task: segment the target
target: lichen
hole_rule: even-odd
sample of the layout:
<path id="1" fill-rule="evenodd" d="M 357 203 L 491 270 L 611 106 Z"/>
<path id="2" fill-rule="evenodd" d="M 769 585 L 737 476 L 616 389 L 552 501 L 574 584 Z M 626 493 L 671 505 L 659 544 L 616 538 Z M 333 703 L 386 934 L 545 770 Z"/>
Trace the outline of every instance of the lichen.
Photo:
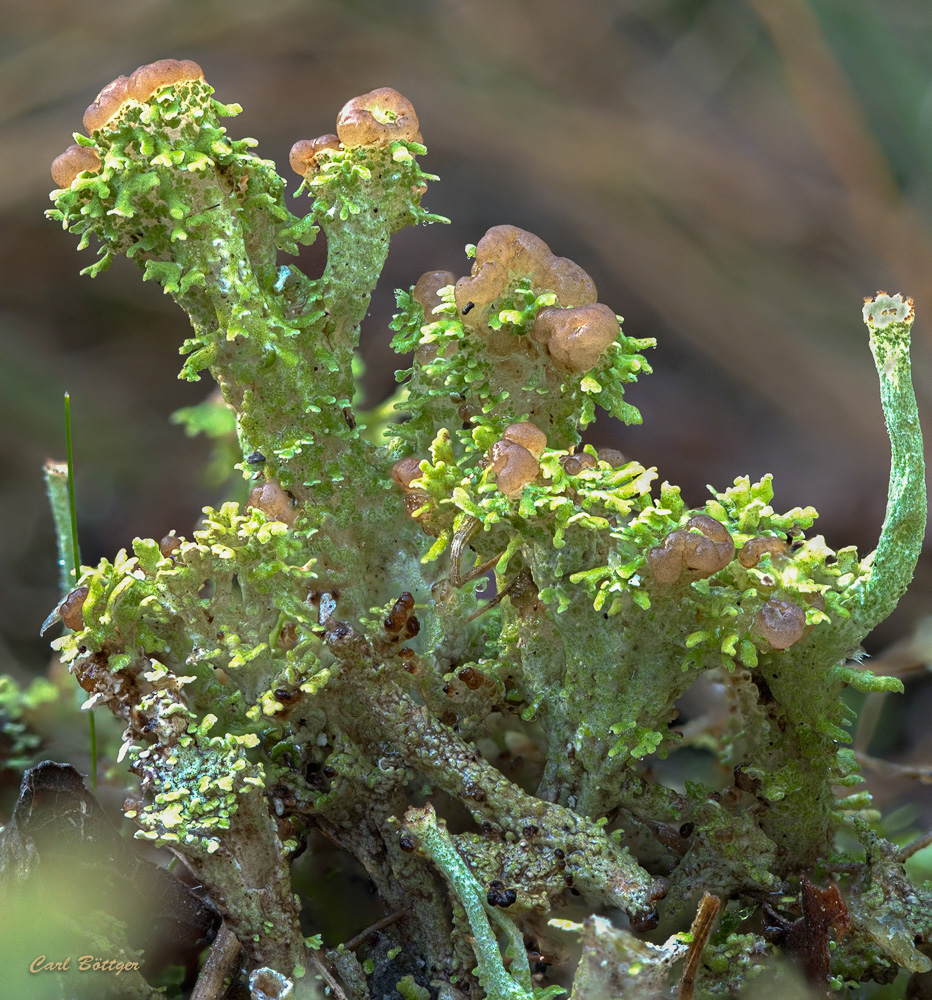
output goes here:
<path id="1" fill-rule="evenodd" d="M 404 226 L 441 220 L 420 206 L 428 183 L 416 113 L 402 96 L 385 88 L 346 103 L 333 134 L 294 145 L 300 214 L 286 206 L 284 181 L 247 139 L 229 139 L 219 120 L 236 114 L 197 73 L 181 70 L 146 94 L 126 81 L 102 97 L 90 136 L 75 135 L 85 169 L 61 179 L 50 216 L 100 250 L 92 276 L 125 253 L 185 309 L 193 325 L 181 377 L 211 372 L 234 416 L 250 501 L 206 509 L 199 528 L 133 547 L 80 572 L 81 604 L 56 648 L 94 704 L 105 705 L 126 723 L 121 759 L 142 779 L 140 798 L 126 804 L 139 835 L 184 857 L 244 947 L 255 994 L 315 995 L 314 961 L 305 945 L 289 862 L 314 829 L 359 859 L 393 919 L 384 929 L 397 951 L 377 975 L 403 996 L 422 996 L 427 981 L 444 997 L 550 997 L 559 989 L 528 962 L 527 943 L 567 901 L 587 908 L 574 998 L 675 984 L 686 938 L 654 946 L 637 936 L 658 924 L 687 926 L 701 893 L 742 908 L 740 919 L 691 954 L 685 989 L 738 990 L 771 966 L 782 944 L 760 937 L 761 902 L 773 900 L 786 927 L 800 919 L 801 892 L 829 857 L 859 873 L 840 885 L 853 932 L 835 941 L 833 976 L 868 979 L 880 961 L 916 972 L 928 967 L 929 891 L 913 886 L 879 837 L 858 825 L 868 858 L 836 854 L 836 834 L 858 822 L 866 797 L 834 793 L 859 781 L 841 690 L 899 690 L 899 682 L 845 661 L 895 605 L 912 576 L 926 520 L 922 451 L 908 364 L 912 302 L 881 292 L 864 307 L 893 453 L 888 510 L 876 552 L 832 551 L 812 528 L 811 506 L 776 513 L 771 476 L 745 477 L 693 508 L 653 469 L 582 441 L 599 408 L 629 424 L 641 421 L 624 388 L 651 369 L 642 352 L 655 342 L 628 336 L 584 270 L 523 229 L 497 226 L 478 242 L 470 275 L 432 271 L 397 296 L 393 349 L 413 355 L 394 407 L 356 414 L 355 345 L 392 234 Z M 702 736 L 720 766 L 718 782 L 666 786 L 650 766 L 681 748 L 676 702 L 704 674 L 717 684 L 732 711 Z M 362 939 L 356 957 L 332 948 L 354 998 L 371 989 L 376 967 Z M 328 265 L 316 281 L 280 261 L 324 230 Z M 605 914 L 624 910 L 632 930 L 614 928 Z M 475 588 L 490 573 L 495 591 Z"/>

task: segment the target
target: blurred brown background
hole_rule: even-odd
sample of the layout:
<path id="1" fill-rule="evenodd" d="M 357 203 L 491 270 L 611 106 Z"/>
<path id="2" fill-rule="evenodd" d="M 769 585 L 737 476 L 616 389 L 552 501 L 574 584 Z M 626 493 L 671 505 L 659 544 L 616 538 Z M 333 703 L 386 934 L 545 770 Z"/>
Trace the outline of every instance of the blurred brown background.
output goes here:
<path id="1" fill-rule="evenodd" d="M 435 267 L 466 273 L 465 245 L 499 222 L 523 226 L 590 270 L 603 300 L 624 314 L 629 335 L 658 337 L 653 373 L 628 393 L 645 417 L 643 428 L 597 425 L 589 439 L 613 444 L 682 486 L 689 504 L 702 504 L 707 482 L 724 489 L 738 475 L 775 473 L 776 507 L 815 504 L 828 543 L 870 549 L 882 522 L 889 454 L 861 310 L 862 298 L 880 288 L 912 294 L 917 303 L 915 362 L 920 408 L 932 428 L 932 171 L 932 8 L 927 0 L 308 0 L 3 0 L 0 4 L 0 352 L 0 626 L 0 669 L 22 676 L 45 670 L 48 653 L 37 627 L 56 600 L 55 550 L 40 472 L 46 456 L 63 457 L 62 392 L 72 391 L 80 533 L 84 562 L 94 562 L 139 536 L 188 531 L 203 504 L 223 499 L 200 475 L 208 447 L 167 422 L 174 409 L 200 401 L 211 387 L 176 381 L 186 317 L 125 259 L 94 281 L 76 273 L 94 258 L 42 216 L 52 184 L 47 167 L 80 127 L 84 108 L 110 79 L 162 56 L 197 59 L 220 100 L 244 104 L 229 131 L 259 139 L 258 151 L 283 166 L 292 141 L 330 131 L 344 101 L 377 86 L 392 85 L 414 101 L 429 150 L 424 167 L 441 175 L 424 202 L 454 223 L 400 234 L 363 333 L 371 402 L 390 392 L 392 370 L 403 366 L 387 349 L 393 290 Z M 932 570 L 926 565 L 898 613 L 870 639 L 874 655 L 899 642 L 908 697 L 887 700 L 873 750 L 903 762 L 932 764 L 931 701 L 921 623 L 928 612 Z M 919 786 L 884 782 L 878 794 L 913 798 Z"/>

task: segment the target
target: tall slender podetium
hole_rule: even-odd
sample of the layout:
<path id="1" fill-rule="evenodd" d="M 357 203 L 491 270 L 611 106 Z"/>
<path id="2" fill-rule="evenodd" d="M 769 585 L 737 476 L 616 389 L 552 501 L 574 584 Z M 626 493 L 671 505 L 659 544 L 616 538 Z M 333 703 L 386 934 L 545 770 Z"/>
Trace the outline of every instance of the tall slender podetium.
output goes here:
<path id="1" fill-rule="evenodd" d="M 143 794 L 125 805 L 139 837 L 168 848 L 192 870 L 242 946 L 243 978 L 255 996 L 321 996 L 314 968 L 354 1000 L 401 995 L 541 999 L 557 992 L 547 958 L 582 936 L 572 1000 L 645 995 L 739 995 L 764 981 L 778 993 L 805 976 L 818 996 L 879 979 L 919 976 L 932 969 L 932 888 L 911 883 L 895 848 L 878 835 L 852 750 L 842 689 L 900 691 L 900 683 L 852 662 L 866 633 L 891 612 L 911 578 L 924 531 L 926 505 L 921 441 L 908 364 L 912 301 L 880 292 L 863 307 L 893 451 L 887 514 L 876 553 L 834 552 L 810 530 L 817 513 L 809 506 L 776 513 L 770 475 L 742 478 L 694 508 L 652 469 L 582 442 L 598 408 L 631 424 L 641 420 L 624 387 L 649 371 L 646 340 L 629 337 L 585 270 L 521 228 L 497 225 L 469 248 L 470 274 L 431 271 L 398 296 L 392 348 L 411 357 L 394 410 L 354 413 L 356 341 L 393 233 L 406 225 L 443 221 L 420 206 L 431 177 L 417 163 L 426 152 L 411 102 L 387 87 L 348 101 L 331 134 L 295 143 L 290 162 L 301 178 L 295 215 L 275 167 L 220 124 L 241 109 L 217 102 L 196 63 L 165 59 L 112 82 L 86 112 L 84 134 L 55 162 L 52 218 L 100 249 L 92 276 L 124 253 L 184 309 L 193 323 L 181 376 L 195 381 L 208 370 L 235 414 L 250 500 L 206 509 L 195 531 L 139 540 L 81 576 L 86 590 L 56 646 L 80 685 L 126 723 L 118 758 L 142 779 Z M 314 829 L 357 858 L 395 921 L 339 950 L 328 902 L 296 896 L 289 863 Z M 652 762 L 680 750 L 676 701 L 706 674 L 727 704 L 701 738 L 717 760 L 676 788 L 660 782 Z M 292 258 L 324 230 L 328 265 L 319 280 L 306 277 Z M 716 903 L 694 948 L 682 940 L 703 897 Z M 331 950 L 318 954 L 302 929 L 303 908 Z M 477 594 L 474 580 L 493 570 L 495 597 Z M 581 925 L 560 919 L 566 903 L 589 914 Z M 671 938 L 661 947 L 643 937 L 660 923 Z M 508 749 L 521 744 L 524 768 L 516 772 Z M 831 920 L 817 914 L 819 899 L 832 899 Z"/>
<path id="2" fill-rule="evenodd" d="M 72 549 L 71 580 L 77 590 L 81 564 L 77 528 L 72 432 L 70 393 L 66 392 L 64 396 L 64 404 L 66 439 L 66 450 L 70 533 Z M 98 779 L 96 724 L 93 707 L 88 710 L 91 767 L 91 783 L 93 788 L 97 789 Z"/>
<path id="3" fill-rule="evenodd" d="M 70 393 L 65 391 L 64 398 L 64 413 L 66 436 L 66 451 L 70 533 L 72 550 L 70 572 L 72 584 L 77 584 L 80 567 L 80 555 L 77 532 L 76 504 L 74 486 L 74 471 Z"/>

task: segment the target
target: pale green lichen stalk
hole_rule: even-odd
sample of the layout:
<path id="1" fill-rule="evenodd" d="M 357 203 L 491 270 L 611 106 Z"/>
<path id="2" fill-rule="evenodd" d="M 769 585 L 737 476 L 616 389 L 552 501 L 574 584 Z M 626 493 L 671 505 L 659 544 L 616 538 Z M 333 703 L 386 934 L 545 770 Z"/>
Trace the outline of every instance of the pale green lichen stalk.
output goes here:
<path id="1" fill-rule="evenodd" d="M 450 836 L 437 820 L 432 806 L 428 805 L 421 809 L 411 808 L 406 815 L 405 829 L 418 838 L 426 854 L 443 873 L 465 913 L 474 942 L 478 966 L 477 973 L 480 985 L 487 995 L 518 1000 L 544 1000 L 565 992 L 557 986 L 536 990 L 532 983 L 530 969 L 520 929 L 514 922 L 486 899 L 486 890 L 477 880 L 458 852 Z M 506 953 L 511 960 L 511 972 L 505 969 L 493 925 L 503 934 L 507 943 Z"/>
<path id="2" fill-rule="evenodd" d="M 166 60 L 114 82 L 88 110 L 85 135 L 56 163 L 53 219 L 99 245 L 98 273 L 117 252 L 130 256 L 190 314 L 183 378 L 209 369 L 234 414 L 251 500 L 207 510 L 197 531 L 145 541 L 82 573 L 81 587 L 59 610 L 74 631 L 56 644 L 93 704 L 105 704 L 127 724 L 120 756 L 143 781 L 139 798 L 126 805 L 142 836 L 184 858 L 242 944 L 255 995 L 315 994 L 309 957 L 288 867 L 308 831 L 316 828 L 360 860 L 393 918 L 387 951 L 374 939 L 328 955 L 352 1000 L 375 997 L 390 979 L 400 996 L 547 997 L 557 990 L 542 962 L 534 973 L 525 948 L 549 949 L 545 920 L 570 902 L 588 911 L 576 998 L 595 997 L 600 983 L 675 983 L 684 941 L 656 947 L 636 936 L 659 923 L 683 929 L 703 892 L 724 902 L 721 932 L 687 962 L 701 989 L 753 980 L 781 949 L 798 959 L 789 931 L 761 936 L 761 922 L 800 918 L 800 891 L 835 865 L 851 924 L 817 986 L 927 967 L 930 889 L 912 886 L 863 820 L 864 793 L 838 799 L 833 790 L 858 783 L 841 689 L 896 690 L 900 683 L 843 662 L 892 609 L 911 578 L 925 526 L 922 450 L 909 376 L 910 302 L 881 294 L 865 308 L 893 450 L 889 508 L 877 552 L 865 559 L 807 534 L 817 514 L 809 507 L 776 513 L 770 476 L 742 480 L 693 509 L 653 469 L 581 442 L 599 408 L 631 424 L 640 420 L 623 387 L 651 369 L 641 352 L 654 341 L 629 338 L 585 271 L 524 230 L 499 225 L 471 247 L 472 273 L 430 272 L 399 296 L 393 347 L 414 354 L 394 411 L 355 414 L 354 347 L 393 232 L 405 225 L 439 220 L 420 206 L 428 179 L 416 162 L 425 152 L 412 105 L 387 87 L 348 102 L 332 135 L 296 143 L 290 161 L 302 178 L 296 215 L 274 166 L 219 125 L 239 108 L 218 104 L 196 65 Z M 721 763 L 717 783 L 666 787 L 649 766 L 684 746 L 676 702 L 704 674 L 720 687 L 724 710 L 696 737 Z M 328 267 L 316 281 L 277 259 L 312 241 L 322 228 L 327 235 Z M 842 826 L 855 830 L 868 856 L 834 854 Z M 613 930 L 604 914 L 625 910 L 632 930 Z M 898 914 L 887 938 L 877 932 L 883 908 Z M 493 571 L 494 597 L 475 589 Z"/>

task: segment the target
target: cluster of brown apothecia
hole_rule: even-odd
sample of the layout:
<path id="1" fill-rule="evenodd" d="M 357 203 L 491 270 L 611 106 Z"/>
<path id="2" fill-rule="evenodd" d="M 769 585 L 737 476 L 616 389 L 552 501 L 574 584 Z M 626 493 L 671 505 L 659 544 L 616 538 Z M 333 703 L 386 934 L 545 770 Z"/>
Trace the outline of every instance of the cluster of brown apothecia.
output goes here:
<path id="1" fill-rule="evenodd" d="M 423 274 L 414 287 L 413 296 L 422 306 L 427 318 L 440 302 L 438 295 L 442 288 L 453 284 L 458 315 L 467 329 L 489 333 L 488 322 L 492 305 L 504 294 L 516 275 L 530 278 L 532 288 L 552 291 L 560 305 L 541 309 L 529 331 L 531 339 L 542 345 L 550 358 L 559 368 L 578 374 L 589 371 L 600 363 L 606 350 L 618 338 L 619 324 L 613 310 L 597 301 L 596 285 L 586 271 L 570 259 L 554 255 L 543 240 L 531 233 L 509 224 L 490 228 L 477 245 L 470 275 L 458 279 L 450 271 L 433 271 Z"/>
<path id="2" fill-rule="evenodd" d="M 647 568 L 655 583 L 664 587 L 685 584 L 710 577 L 724 569 L 735 559 L 745 570 L 755 567 L 766 553 L 778 560 L 789 556 L 789 546 L 779 538 L 762 536 L 749 539 L 737 552 L 733 538 L 725 525 L 704 513 L 692 516 L 683 528 L 672 532 L 646 553 Z M 481 464 L 495 475 L 497 488 L 511 500 L 519 499 L 525 487 L 537 479 L 541 471 L 540 458 L 547 444 L 546 436 L 534 423 L 525 421 L 507 426 L 500 440 L 493 443 Z M 808 630 L 805 609 L 792 601 L 770 598 L 755 615 L 756 626 L 772 649 L 786 650 L 805 636 Z M 397 461 L 392 468 L 392 478 L 402 490 L 406 509 L 427 534 L 438 536 L 440 528 L 435 507 L 428 492 L 417 484 L 422 475 L 420 458 L 410 456 Z M 568 475 L 577 475 L 603 461 L 615 467 L 625 463 L 624 455 L 614 450 L 604 450 L 595 458 L 586 452 L 564 456 L 560 462 Z M 823 608 L 824 602 L 818 594 L 812 594 L 813 606 Z"/>
<path id="3" fill-rule="evenodd" d="M 396 140 L 421 143 L 422 139 L 416 114 L 410 102 L 391 87 L 378 89 L 348 101 L 337 118 L 337 134 L 328 134 L 312 140 L 300 140 L 293 145 L 290 154 L 290 165 L 301 177 L 319 167 L 318 154 L 325 149 L 335 150 L 365 146 L 385 146 Z M 138 67 L 129 77 L 121 75 L 105 87 L 84 113 L 83 124 L 85 132 L 90 135 L 108 125 L 127 105 L 144 103 L 163 87 L 187 81 L 204 81 L 202 68 L 192 60 L 164 59 Z M 52 178 L 59 188 L 68 188 L 80 172 L 97 173 L 101 167 L 100 157 L 93 148 L 73 144 L 54 160 L 51 168 Z"/>
<path id="4" fill-rule="evenodd" d="M 203 71 L 197 63 L 191 60 L 164 59 L 138 67 L 129 77 L 121 75 L 104 87 L 95 100 L 86 110 L 83 117 L 83 127 L 88 136 L 102 129 L 121 113 L 124 107 L 132 103 L 142 104 L 163 87 L 187 81 L 204 81 Z M 100 157 L 94 149 L 73 143 L 53 161 L 51 168 L 52 180 L 61 188 L 68 188 L 80 172 L 97 173 L 101 167 Z"/>
<path id="5" fill-rule="evenodd" d="M 352 99 L 344 105 L 337 118 L 336 134 L 327 134 L 312 140 L 300 140 L 292 146 L 289 158 L 292 169 L 302 177 L 314 172 L 320 165 L 318 157 L 323 150 L 335 150 L 365 146 L 383 147 L 394 141 L 422 142 L 416 113 L 411 102 L 393 88 L 383 87 Z"/>
<path id="6" fill-rule="evenodd" d="M 672 585 L 709 577 L 722 570 L 735 558 L 735 544 L 727 528 L 721 522 L 700 513 L 689 520 L 685 530 L 672 531 L 660 544 L 647 553 L 647 563 L 655 582 L 664 585 Z M 805 609 L 791 601 L 772 599 L 766 602 L 756 615 L 756 624 L 771 647 L 778 650 L 786 649 L 803 638 L 807 630 Z M 788 545 L 780 538 L 760 536 L 749 539 L 737 553 L 738 564 L 747 569 L 755 567 L 766 553 L 776 560 L 789 555 Z M 818 595 L 813 595 L 814 601 L 822 601 Z"/>

